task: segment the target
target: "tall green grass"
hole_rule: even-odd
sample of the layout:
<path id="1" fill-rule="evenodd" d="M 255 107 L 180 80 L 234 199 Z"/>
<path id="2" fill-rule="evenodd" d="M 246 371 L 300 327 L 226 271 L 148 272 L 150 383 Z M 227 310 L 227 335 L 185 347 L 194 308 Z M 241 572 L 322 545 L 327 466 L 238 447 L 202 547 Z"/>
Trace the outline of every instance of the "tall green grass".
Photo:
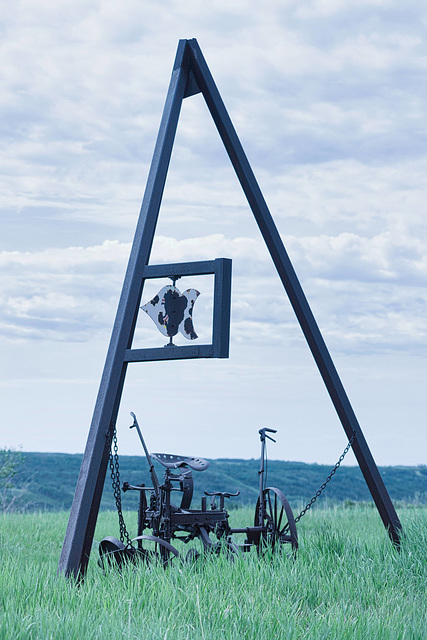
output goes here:
<path id="1" fill-rule="evenodd" d="M 352 508 L 334 507 L 310 511 L 299 523 L 300 550 L 295 561 L 285 556 L 257 558 L 256 553 L 241 554 L 233 564 L 223 557 L 209 559 L 192 565 L 178 564 L 166 570 L 159 566 L 126 568 L 121 573 L 109 570 L 105 576 L 97 565 L 97 549 L 93 550 L 86 580 L 80 587 L 55 574 L 69 514 L 11 514 L 0 517 L 0 638 L 15 640 L 108 639 L 165 639 L 203 638 L 207 640 L 252 638 L 321 639 L 427 639 L 427 509 L 409 507 L 398 510 L 405 532 L 400 553 L 393 548 L 375 509 L 359 505 Z M 101 512 L 95 536 L 98 540 L 107 535 L 117 535 L 117 514 Z M 249 525 L 253 516 L 251 511 L 242 509 L 231 514 L 232 526 Z M 133 514 L 128 519 L 131 530 Z"/>

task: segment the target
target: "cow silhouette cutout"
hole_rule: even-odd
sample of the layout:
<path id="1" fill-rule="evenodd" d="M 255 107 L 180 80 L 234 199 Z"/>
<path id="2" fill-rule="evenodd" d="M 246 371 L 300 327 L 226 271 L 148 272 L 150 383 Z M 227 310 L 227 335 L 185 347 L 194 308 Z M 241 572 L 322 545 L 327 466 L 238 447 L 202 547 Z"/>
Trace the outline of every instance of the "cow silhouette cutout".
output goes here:
<path id="1" fill-rule="evenodd" d="M 177 287 L 173 285 L 167 285 L 160 290 L 157 295 L 141 307 L 150 317 L 160 332 L 164 335 L 170 338 L 170 344 L 172 344 L 172 338 L 180 331 L 184 337 L 190 340 L 194 340 L 198 338 L 193 326 L 193 309 L 200 292 L 194 289 L 188 289 L 181 293 Z"/>

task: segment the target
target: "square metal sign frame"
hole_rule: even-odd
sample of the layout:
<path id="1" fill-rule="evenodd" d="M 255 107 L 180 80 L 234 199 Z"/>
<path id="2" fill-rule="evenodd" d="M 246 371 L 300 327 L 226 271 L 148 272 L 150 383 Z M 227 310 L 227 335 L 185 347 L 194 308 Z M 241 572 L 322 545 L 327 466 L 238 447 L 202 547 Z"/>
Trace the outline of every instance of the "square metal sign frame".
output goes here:
<path id="1" fill-rule="evenodd" d="M 155 265 L 146 266 L 143 274 L 144 280 L 158 278 L 206 275 L 213 274 L 214 278 L 212 337 L 212 344 L 194 344 L 181 346 L 134 349 L 127 349 L 125 353 L 125 361 L 129 363 L 134 362 L 140 362 L 200 358 L 229 358 L 231 295 L 231 274 L 232 260 L 225 258 L 218 258 L 210 261 L 205 261 Z"/>

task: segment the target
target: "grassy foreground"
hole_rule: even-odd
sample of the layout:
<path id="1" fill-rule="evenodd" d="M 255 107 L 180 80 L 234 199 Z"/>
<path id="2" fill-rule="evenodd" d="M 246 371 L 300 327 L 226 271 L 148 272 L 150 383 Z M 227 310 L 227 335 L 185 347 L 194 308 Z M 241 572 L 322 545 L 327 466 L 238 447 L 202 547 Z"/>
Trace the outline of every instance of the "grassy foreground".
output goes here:
<path id="1" fill-rule="evenodd" d="M 142 568 L 126 568 L 121 575 L 113 570 L 104 576 L 97 565 L 97 549 L 93 551 L 86 581 L 79 588 L 55 574 L 68 518 L 68 513 L 0 515 L 0 638 L 10 640 L 137 639 L 268 639 L 409 639 L 420 640 L 427 637 L 427 509 L 411 507 L 398 509 L 406 535 L 400 553 L 393 549 L 375 508 L 360 505 L 352 508 L 337 507 L 310 511 L 299 523 L 300 550 L 296 561 L 281 557 L 258 559 L 255 553 L 241 554 L 233 564 L 221 557 L 192 565 L 179 565 L 166 570 L 156 566 L 149 570 Z M 98 541 L 105 535 L 117 535 L 117 516 L 112 513 L 101 513 L 96 533 Z M 250 524 L 253 512 L 243 509 L 232 513 L 232 526 Z M 130 530 L 135 516 L 130 513 L 127 518 Z"/>

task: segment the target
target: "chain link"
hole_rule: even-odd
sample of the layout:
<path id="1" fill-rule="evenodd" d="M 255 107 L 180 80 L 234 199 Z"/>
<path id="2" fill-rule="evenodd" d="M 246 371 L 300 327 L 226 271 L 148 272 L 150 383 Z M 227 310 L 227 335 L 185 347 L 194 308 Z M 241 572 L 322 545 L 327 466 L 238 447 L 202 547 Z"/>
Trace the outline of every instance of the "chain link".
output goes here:
<path id="1" fill-rule="evenodd" d="M 124 543 L 131 544 L 131 539 L 127 530 L 122 512 L 121 499 L 120 473 L 119 468 L 119 461 L 118 450 L 117 433 L 116 428 L 114 428 L 113 435 L 113 441 L 111 441 L 111 437 L 109 432 L 107 432 L 107 437 L 110 450 L 109 459 L 109 463 L 111 474 L 112 486 L 119 520 L 120 536 L 120 540 Z M 113 454 L 113 447 L 114 449 L 114 457 Z"/>
<path id="2" fill-rule="evenodd" d="M 320 487 L 320 488 L 311 499 L 300 513 L 295 519 L 295 524 L 299 521 L 313 505 L 321 494 L 336 472 L 351 447 L 356 436 L 356 431 L 353 431 L 353 434 L 344 450 L 339 459 L 324 482 Z"/>

